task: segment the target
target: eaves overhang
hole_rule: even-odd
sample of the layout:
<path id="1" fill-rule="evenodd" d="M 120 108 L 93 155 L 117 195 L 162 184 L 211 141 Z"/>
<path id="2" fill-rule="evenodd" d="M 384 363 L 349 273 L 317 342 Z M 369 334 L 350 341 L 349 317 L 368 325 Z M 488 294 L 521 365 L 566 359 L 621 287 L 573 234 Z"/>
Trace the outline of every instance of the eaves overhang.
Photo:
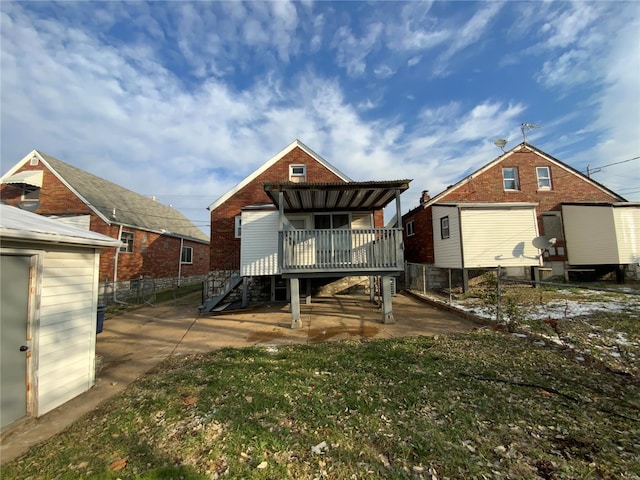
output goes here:
<path id="1" fill-rule="evenodd" d="M 354 182 L 318 183 L 268 182 L 263 184 L 264 190 L 275 206 L 280 208 L 280 193 L 282 193 L 284 210 L 288 212 L 355 211 L 371 211 L 383 208 L 396 199 L 396 194 L 406 191 L 409 187 L 411 180 L 406 179 L 402 180 Z"/>

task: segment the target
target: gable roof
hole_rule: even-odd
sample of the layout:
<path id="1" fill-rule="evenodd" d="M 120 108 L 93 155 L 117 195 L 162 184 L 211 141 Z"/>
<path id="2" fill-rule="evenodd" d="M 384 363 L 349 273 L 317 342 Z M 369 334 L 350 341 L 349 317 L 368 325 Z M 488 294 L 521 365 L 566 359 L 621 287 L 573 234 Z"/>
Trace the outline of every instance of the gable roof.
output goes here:
<path id="1" fill-rule="evenodd" d="M 92 247 L 118 247 L 122 244 L 119 240 L 94 232 L 67 225 L 55 220 L 7 205 L 0 204 L 0 237 L 4 240 L 9 239 L 24 242 L 28 241 Z"/>
<path id="2" fill-rule="evenodd" d="M 204 233 L 182 214 L 173 208 L 162 204 L 150 198 L 132 191 L 38 151 L 34 150 L 3 176 L 3 181 L 35 156 L 64 184 L 83 202 L 108 224 L 122 225 L 182 238 L 186 238 L 208 244 L 209 239 Z"/>
<path id="3" fill-rule="evenodd" d="M 290 144 L 246 177 L 240 182 L 213 202 L 208 208 L 210 211 L 214 210 L 243 188 L 287 154 L 298 147 L 319 163 L 346 182 L 352 181 L 351 179 L 312 150 L 297 139 Z"/>
<path id="4" fill-rule="evenodd" d="M 623 197 L 565 163 L 559 160 L 539 149 L 527 143 L 522 142 L 510 150 L 486 164 L 474 172 L 460 180 L 456 183 L 405 214 L 407 215 L 434 204 L 450 193 L 471 180 L 477 177 L 497 164 L 505 160 L 516 153 L 526 149 L 563 169 L 569 174 L 574 175 L 585 181 L 622 202 L 626 201 Z"/>

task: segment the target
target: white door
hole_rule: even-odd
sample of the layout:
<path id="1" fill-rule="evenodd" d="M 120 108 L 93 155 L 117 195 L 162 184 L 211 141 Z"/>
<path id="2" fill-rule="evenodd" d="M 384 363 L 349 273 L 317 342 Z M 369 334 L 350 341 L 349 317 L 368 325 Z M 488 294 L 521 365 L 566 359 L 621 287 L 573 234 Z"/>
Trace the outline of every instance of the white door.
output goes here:
<path id="1" fill-rule="evenodd" d="M 25 256 L 2 255 L 0 266 L 0 339 L 0 429 L 27 415 L 27 334 L 31 257 Z"/>

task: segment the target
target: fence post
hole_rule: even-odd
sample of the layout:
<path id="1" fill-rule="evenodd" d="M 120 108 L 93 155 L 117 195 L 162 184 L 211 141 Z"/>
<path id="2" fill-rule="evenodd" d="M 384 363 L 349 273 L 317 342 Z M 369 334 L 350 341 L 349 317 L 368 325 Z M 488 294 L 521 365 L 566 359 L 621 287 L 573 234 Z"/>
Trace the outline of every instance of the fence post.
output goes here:
<path id="1" fill-rule="evenodd" d="M 448 271 L 448 280 L 449 286 L 448 284 L 449 292 L 449 304 L 452 304 L 452 283 L 451 268 L 449 268 Z"/>
<path id="2" fill-rule="evenodd" d="M 501 317 L 501 267 L 502 266 L 498 265 L 497 270 L 497 297 L 496 316 L 496 320 L 499 324 Z"/>
<path id="3" fill-rule="evenodd" d="M 424 264 L 422 266 L 423 285 L 423 295 L 427 296 L 426 295 L 426 268 Z"/>

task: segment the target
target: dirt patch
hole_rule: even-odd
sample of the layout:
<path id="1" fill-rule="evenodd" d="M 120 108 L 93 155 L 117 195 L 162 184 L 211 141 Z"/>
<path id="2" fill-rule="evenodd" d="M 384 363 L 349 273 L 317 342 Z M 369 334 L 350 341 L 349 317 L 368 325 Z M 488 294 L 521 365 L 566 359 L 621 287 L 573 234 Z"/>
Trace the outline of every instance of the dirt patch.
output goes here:
<path id="1" fill-rule="evenodd" d="M 279 339 L 285 337 L 284 333 L 277 331 L 267 331 L 261 332 L 257 331 L 259 332 L 254 332 L 249 335 L 246 339 L 248 343 L 267 343 L 273 340 Z"/>
<path id="2" fill-rule="evenodd" d="M 370 325 L 352 328 L 341 326 L 328 327 L 320 329 L 309 329 L 308 342 L 311 343 L 321 343 L 342 335 L 347 335 L 351 337 L 357 337 L 363 339 L 369 339 L 375 337 L 379 331 L 379 328 L 375 326 L 370 326 Z"/>

